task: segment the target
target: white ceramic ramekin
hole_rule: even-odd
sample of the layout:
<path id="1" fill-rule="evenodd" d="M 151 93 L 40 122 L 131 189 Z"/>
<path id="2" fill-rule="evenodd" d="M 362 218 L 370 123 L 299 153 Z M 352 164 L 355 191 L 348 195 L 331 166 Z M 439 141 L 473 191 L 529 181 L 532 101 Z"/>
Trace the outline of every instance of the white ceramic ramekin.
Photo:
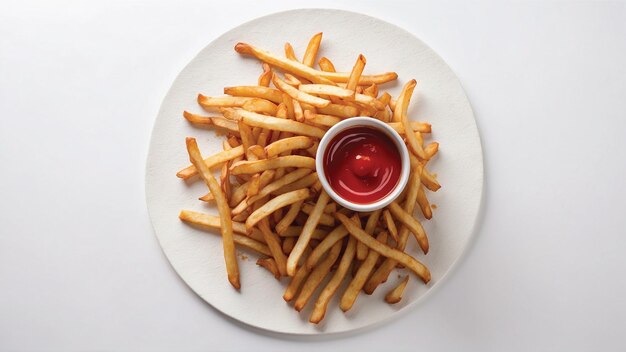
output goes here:
<path id="1" fill-rule="evenodd" d="M 408 182 L 410 170 L 410 162 L 408 150 L 401 136 L 392 128 L 384 122 L 370 117 L 352 117 L 344 120 L 331 127 L 324 135 L 319 144 L 316 155 L 316 170 L 320 181 L 324 189 L 332 199 L 342 206 L 355 211 L 364 212 L 370 212 L 385 207 L 399 196 Z M 401 163 L 401 173 L 397 184 L 393 191 L 383 198 L 375 202 L 366 204 L 354 203 L 343 198 L 333 190 L 326 177 L 323 163 L 324 155 L 329 144 L 337 134 L 347 129 L 362 126 L 375 128 L 389 136 L 394 143 L 400 155 Z"/>

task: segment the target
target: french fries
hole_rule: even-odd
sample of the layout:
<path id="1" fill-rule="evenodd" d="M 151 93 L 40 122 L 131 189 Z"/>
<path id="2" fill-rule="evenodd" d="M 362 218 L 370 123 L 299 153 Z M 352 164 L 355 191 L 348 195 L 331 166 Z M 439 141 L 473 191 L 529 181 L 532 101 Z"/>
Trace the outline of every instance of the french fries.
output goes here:
<path id="1" fill-rule="evenodd" d="M 300 62 L 289 42 L 284 45 L 284 56 L 279 56 L 250 44 L 239 43 L 234 47 L 238 53 L 255 57 L 262 62 L 262 71 L 255 84 L 223 87 L 224 96 L 197 95 L 197 104 L 214 115 L 206 116 L 184 111 L 182 116 L 199 131 L 216 128 L 225 138 L 220 151 L 203 159 L 194 138 L 185 139 L 191 165 L 177 172 L 177 177 L 191 181 L 198 173 L 209 189 L 209 193 L 200 196 L 199 200 L 217 206 L 218 216 L 183 209 L 179 215 L 180 220 L 203 229 L 220 230 L 228 280 L 237 290 L 241 287 L 235 245 L 246 248 L 261 255 L 256 262 L 278 280 L 286 276 L 290 279 L 282 297 L 300 312 L 310 301 L 314 302 L 309 321 L 316 324 L 323 320 L 333 295 L 339 294 L 341 311 L 350 310 L 361 291 L 370 294 L 397 268 L 407 268 L 427 284 L 432 276 L 427 267 L 404 251 L 410 238 L 414 237 L 425 254 L 429 248 L 428 238 L 419 220 L 411 216 L 418 205 L 426 221 L 434 216 L 427 195 L 442 188 L 435 175 L 425 167 L 438 152 L 440 144 L 431 140 L 431 123 L 410 121 L 408 110 L 416 80 L 407 81 L 396 100 L 380 85 L 398 79 L 395 72 L 366 74 L 366 58 L 360 54 L 350 71 L 339 72 L 327 57 L 317 58 L 322 38 L 321 32 L 311 37 Z M 317 175 L 315 159 L 318 147 L 327 130 L 341 121 L 356 116 L 370 116 L 386 123 L 404 137 L 410 151 L 411 170 L 407 189 L 387 207 L 368 212 L 355 212 L 332 202 Z M 386 294 L 385 301 L 390 304 L 399 302 L 409 279 L 407 274 L 400 283 Z M 316 290 L 328 276 L 328 281 L 315 298 Z M 218 167 L 220 172 L 219 181 L 210 172 Z M 345 281 L 349 281 L 344 292 L 337 292 Z M 313 68 L 317 60 L 320 70 Z M 346 279 L 350 270 L 353 277 Z"/>

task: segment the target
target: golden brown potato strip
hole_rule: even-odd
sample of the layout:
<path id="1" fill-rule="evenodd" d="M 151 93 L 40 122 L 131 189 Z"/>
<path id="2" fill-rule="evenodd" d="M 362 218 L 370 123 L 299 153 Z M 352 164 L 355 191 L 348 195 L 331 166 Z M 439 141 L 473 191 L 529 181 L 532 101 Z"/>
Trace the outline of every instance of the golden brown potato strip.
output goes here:
<path id="1" fill-rule="evenodd" d="M 288 73 L 285 73 L 284 76 L 284 82 L 292 86 L 297 87 L 303 83 L 296 77 Z"/>
<path id="2" fill-rule="evenodd" d="M 265 147 L 265 153 L 267 154 L 267 158 L 271 158 L 285 152 L 300 149 L 305 149 L 309 148 L 313 145 L 313 141 L 310 137 L 304 136 L 296 136 L 279 140 Z"/>
<path id="3" fill-rule="evenodd" d="M 354 91 L 336 86 L 331 85 L 317 84 L 302 84 L 297 88 L 301 91 L 309 94 L 333 96 L 341 98 L 350 98 L 354 97 Z"/>
<path id="4" fill-rule="evenodd" d="M 330 82 L 347 83 L 351 73 L 341 72 L 332 72 L 318 71 L 312 68 L 298 62 L 277 56 L 269 52 L 245 43 L 240 42 L 235 46 L 235 50 L 241 54 L 246 54 L 254 56 L 258 59 L 296 75 L 301 76 L 313 82 L 327 84 Z M 369 85 L 373 83 L 380 84 L 388 82 L 397 79 L 397 73 L 393 72 L 388 72 L 375 75 L 361 75 L 358 84 L 361 85 Z"/>
<path id="5" fill-rule="evenodd" d="M 393 239 L 397 242 L 399 241 L 398 232 L 395 222 L 389 210 L 385 209 L 383 212 L 383 218 L 385 222 L 386 227 Z"/>
<path id="6" fill-rule="evenodd" d="M 283 252 L 285 255 L 289 255 L 293 249 L 294 245 L 295 247 L 296 238 L 294 237 L 288 237 L 283 240 L 282 245 Z"/>
<path id="7" fill-rule="evenodd" d="M 287 118 L 292 120 L 295 119 L 294 112 L 293 100 L 290 96 L 285 93 L 283 93 L 283 104 L 285 105 L 286 115 L 287 116 L 282 116 L 278 114 L 278 110 L 277 113 L 277 117 L 280 118 Z"/>
<path id="8" fill-rule="evenodd" d="M 267 100 L 276 104 L 279 104 L 283 102 L 282 92 L 276 89 L 263 86 L 235 86 L 231 87 L 224 87 L 224 93 L 233 96 L 258 98 Z"/>
<path id="9" fill-rule="evenodd" d="M 418 193 L 417 202 L 423 214 L 426 219 L 431 219 L 432 217 L 432 210 L 430 206 L 430 204 L 425 193 L 424 187 L 421 184 Z"/>
<path id="10" fill-rule="evenodd" d="M 324 318 L 328 303 L 344 279 L 351 265 L 355 255 L 356 241 L 355 237 L 350 237 L 347 245 L 338 267 L 330 280 L 320 294 L 316 302 L 309 321 L 316 324 L 320 322 Z"/>
<path id="11" fill-rule="evenodd" d="M 281 275 L 276 264 L 276 261 L 272 258 L 259 258 L 256 263 L 258 265 L 268 270 L 276 279 L 280 279 Z"/>
<path id="12" fill-rule="evenodd" d="M 424 254 L 428 253 L 429 246 L 428 239 L 424 230 L 422 226 L 417 219 L 414 218 L 411 214 L 407 212 L 394 201 L 387 208 L 395 218 L 399 221 L 411 231 L 414 235 Z M 418 199 L 419 197 L 419 188 L 418 190 Z"/>
<path id="13" fill-rule="evenodd" d="M 254 174 L 249 182 L 249 186 L 247 187 L 247 191 L 246 195 L 247 197 L 251 197 L 257 195 L 259 191 L 260 187 L 260 174 Z M 248 204 L 252 204 L 254 202 L 248 202 Z"/>
<path id="14" fill-rule="evenodd" d="M 313 269 L 303 285 L 299 295 L 295 302 L 294 307 L 297 311 L 301 311 L 308 302 L 310 298 L 322 281 L 330 271 L 331 268 L 336 261 L 340 253 L 342 247 L 342 243 L 338 241 L 332 248 L 324 259 Z"/>
<path id="15" fill-rule="evenodd" d="M 321 70 L 327 72 L 336 72 L 336 70 L 333 63 L 327 58 L 326 57 L 322 57 L 319 61 L 318 63 L 320 67 Z"/>
<path id="16" fill-rule="evenodd" d="M 298 292 L 302 284 L 309 274 L 311 272 L 304 265 L 299 268 L 294 276 L 293 276 L 286 289 L 283 296 L 283 299 L 288 302 L 292 300 Z"/>
<path id="17" fill-rule="evenodd" d="M 275 229 L 278 234 L 282 236 L 282 235 L 295 219 L 299 212 L 301 208 L 304 201 L 300 201 L 290 205 L 290 208 L 280 221 L 276 224 Z"/>
<path id="18" fill-rule="evenodd" d="M 347 81 L 346 88 L 354 92 L 359 84 L 359 81 L 363 71 L 366 64 L 366 58 L 360 53 L 354 65 L 349 77 Z M 358 254 L 358 249 L 357 252 Z"/>
<path id="19" fill-rule="evenodd" d="M 340 309 L 345 312 L 351 309 L 359 293 L 366 281 L 370 272 L 371 272 L 380 256 L 378 252 L 372 250 L 367 254 L 353 278 L 346 289 L 340 300 Z M 382 244 L 386 244 L 387 238 L 387 232 L 382 232 L 376 237 L 376 241 Z"/>
<path id="20" fill-rule="evenodd" d="M 383 209 L 377 209 L 370 214 L 366 223 L 365 231 L 368 235 L 372 236 L 375 228 L 380 218 Z M 362 242 L 358 242 L 356 250 L 357 255 L 357 259 L 361 260 L 365 259 L 368 253 L 368 249 L 366 245 Z"/>
<path id="21" fill-rule="evenodd" d="M 285 186 L 276 191 L 272 192 L 272 195 L 278 195 L 282 194 L 298 189 L 309 187 L 318 182 L 319 182 L 317 173 L 315 172 L 304 177 L 299 180 Z"/>
<path id="22" fill-rule="evenodd" d="M 284 46 L 285 55 L 287 59 L 299 62 L 295 54 L 295 52 L 291 44 L 287 42 Z"/>
<path id="23" fill-rule="evenodd" d="M 426 156 L 427 160 L 429 160 L 437 154 L 439 146 L 439 143 L 435 142 L 431 142 L 433 143 L 429 143 L 424 149 Z"/>
<path id="24" fill-rule="evenodd" d="M 204 162 L 208 168 L 214 167 L 222 163 L 233 159 L 239 156 L 243 155 L 243 147 L 239 146 L 227 151 L 222 151 L 215 154 L 206 158 L 205 158 Z M 191 165 L 179 171 L 176 176 L 180 178 L 187 179 L 191 178 L 197 174 L 197 170 L 195 166 Z"/>
<path id="25" fill-rule="evenodd" d="M 294 109 L 294 114 L 295 120 L 299 122 L 303 122 L 304 121 L 304 117 L 302 108 L 300 104 L 297 100 L 295 100 L 293 101 Z"/>
<path id="26" fill-rule="evenodd" d="M 338 117 L 345 118 L 359 116 L 359 111 L 356 107 L 348 105 L 330 104 L 327 106 L 322 108 L 318 108 L 318 112 L 322 114 L 338 116 Z"/>
<path id="27" fill-rule="evenodd" d="M 248 125 L 258 127 L 267 128 L 271 130 L 278 130 L 291 133 L 318 138 L 322 138 L 325 133 L 324 130 L 300 122 L 274 117 L 266 116 L 242 110 L 236 112 L 241 116 L 243 121 Z"/>
<path id="28" fill-rule="evenodd" d="M 296 181 L 309 174 L 313 171 L 305 168 L 300 168 L 291 172 L 267 185 L 254 196 L 249 196 L 251 197 L 248 201 L 248 203 L 253 203 L 265 196 L 270 195 L 273 191 L 277 190 L 286 185 Z"/>
<path id="29" fill-rule="evenodd" d="M 243 104 L 242 108 L 248 111 L 264 114 L 275 115 L 277 111 L 277 105 L 273 103 L 268 100 L 257 98 L 252 98 L 252 99 Z"/>
<path id="30" fill-rule="evenodd" d="M 233 226 L 234 231 L 239 232 L 232 235 L 235 243 L 265 255 L 271 255 L 271 253 L 266 245 L 259 240 L 259 235 L 262 235 L 256 231 L 254 232 L 254 236 L 241 235 L 241 233 L 245 234 L 245 226 L 240 223 L 233 223 L 233 225 L 237 224 L 241 226 Z M 200 226 L 204 228 L 217 229 L 221 229 L 221 223 L 219 217 L 187 210 L 182 210 L 179 215 L 180 219 L 185 222 Z M 243 227 L 243 232 L 237 231 L 242 229 L 239 227 Z"/>
<path id="31" fill-rule="evenodd" d="M 240 289 L 239 272 L 235 251 L 232 223 L 230 212 L 226 198 L 220 187 L 202 158 L 195 139 L 188 137 L 186 141 L 188 153 L 192 163 L 198 170 L 200 175 L 204 180 L 216 200 L 217 205 L 221 220 L 221 230 L 225 262 L 229 281 L 236 289 Z"/>
<path id="32" fill-rule="evenodd" d="M 205 96 L 199 93 L 197 100 L 201 107 L 210 111 L 215 110 L 221 107 L 241 107 L 246 102 L 254 98 L 244 97 L 235 97 L 231 96 L 217 97 L 213 97 Z"/>
<path id="33" fill-rule="evenodd" d="M 399 302 L 400 302 L 403 293 L 407 285 L 409 279 L 409 275 L 406 275 L 402 281 L 397 286 L 387 293 L 385 297 L 385 301 L 390 304 L 395 304 Z"/>
<path id="34" fill-rule="evenodd" d="M 315 169 L 315 159 L 308 157 L 296 155 L 289 155 L 287 156 L 283 156 L 271 159 L 267 159 L 252 161 L 243 161 L 235 163 L 230 167 L 231 175 L 252 174 L 264 171 L 270 169 L 274 169 L 287 167 L 291 167 Z"/>
<path id="35" fill-rule="evenodd" d="M 312 269 L 317 263 L 322 256 L 334 245 L 349 234 L 344 225 L 340 225 L 327 234 L 324 238 L 313 250 L 306 260 L 305 264 L 308 269 Z"/>
<path id="36" fill-rule="evenodd" d="M 419 122 L 410 122 L 413 131 L 418 131 L 424 133 L 431 133 L 431 126 L 429 123 Z M 403 124 L 398 122 L 388 122 L 388 125 L 391 127 L 400 134 L 405 134 L 405 129 Z"/>
<path id="37" fill-rule="evenodd" d="M 402 123 L 406 131 L 412 130 L 407 114 L 408 107 L 412 95 L 417 82 L 413 79 L 406 83 L 401 92 L 398 98 L 397 104 L 393 116 L 394 121 Z M 405 133 L 408 146 L 410 151 L 412 152 L 421 159 L 425 159 L 423 148 L 413 133 Z"/>
<path id="38" fill-rule="evenodd" d="M 322 38 L 323 33 L 321 32 L 314 35 L 310 40 L 307 46 L 302 62 L 305 66 L 313 67 Z"/>
<path id="39" fill-rule="evenodd" d="M 230 176 L 228 168 L 228 163 L 224 163 L 222 166 L 220 176 L 220 182 L 222 190 L 224 193 L 225 199 L 230 199 L 231 191 L 231 189 Z"/>
<path id="40" fill-rule="evenodd" d="M 271 81 L 272 72 L 270 67 L 267 63 L 263 63 L 262 65 L 263 69 L 263 73 L 259 76 L 258 81 L 258 86 L 267 87 L 269 87 L 269 85 Z"/>
<path id="41" fill-rule="evenodd" d="M 309 216 L 294 248 L 289 256 L 287 263 L 287 272 L 289 276 L 295 275 L 296 270 L 296 266 L 305 249 L 308 245 L 314 231 L 318 224 L 324 208 L 329 200 L 328 194 L 324 191 L 322 191 L 313 210 Z M 277 197 L 283 197 L 283 195 Z"/>
<path id="42" fill-rule="evenodd" d="M 378 95 L 378 84 L 377 86 L 374 82 L 372 85 L 368 87 L 363 90 L 363 94 L 371 97 L 376 98 Z M 386 101 L 385 103 L 381 102 L 383 105 L 383 107 L 387 105 Z"/>
<path id="43" fill-rule="evenodd" d="M 206 202 L 211 202 L 216 200 L 210 192 L 205 195 L 199 198 L 199 200 Z"/>
<path id="44" fill-rule="evenodd" d="M 414 258 L 405 253 L 390 247 L 386 244 L 382 244 L 372 237 L 368 235 L 343 214 L 335 213 L 336 218 L 346 227 L 352 236 L 356 237 L 359 241 L 363 242 L 371 249 L 386 257 L 393 259 L 402 264 L 411 270 L 426 283 L 430 280 L 430 273 L 427 267 Z M 288 265 L 288 272 L 289 270 L 289 263 Z"/>
<path id="45" fill-rule="evenodd" d="M 432 174 L 431 175 L 425 167 L 424 167 L 422 172 L 421 175 L 421 181 L 423 185 L 430 190 L 434 192 L 436 192 L 441 186 Z"/>
<path id="46" fill-rule="evenodd" d="M 193 124 L 205 126 L 209 126 L 213 125 L 213 123 L 211 117 L 207 117 L 185 111 L 183 113 L 184 118 L 189 122 Z"/>
<path id="47" fill-rule="evenodd" d="M 288 95 L 293 99 L 302 102 L 306 102 L 306 103 L 316 107 L 324 107 L 329 105 L 330 101 L 305 93 L 292 86 L 288 84 L 280 78 L 275 73 L 272 80 L 277 88 L 282 91 Z"/>
<path id="48" fill-rule="evenodd" d="M 284 194 L 276 197 L 272 199 L 254 211 L 247 219 L 245 223 L 247 229 L 251 229 L 257 223 L 264 218 L 270 215 L 274 211 L 283 207 L 305 199 L 309 197 L 310 193 L 308 189 L 303 189 Z"/>
<path id="49" fill-rule="evenodd" d="M 269 249 L 276 263 L 279 272 L 282 276 L 286 276 L 286 261 L 287 259 L 283 252 L 280 238 L 270 229 L 268 219 L 264 217 L 259 223 L 259 228 L 261 231 Z"/>

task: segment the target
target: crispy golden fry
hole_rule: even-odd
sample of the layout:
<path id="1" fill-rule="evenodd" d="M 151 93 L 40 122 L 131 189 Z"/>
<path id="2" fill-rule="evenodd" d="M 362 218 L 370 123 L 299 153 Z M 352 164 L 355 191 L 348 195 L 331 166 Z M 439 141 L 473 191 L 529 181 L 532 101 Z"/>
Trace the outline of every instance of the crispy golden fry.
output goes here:
<path id="1" fill-rule="evenodd" d="M 299 168 L 288 174 L 278 179 L 267 185 L 254 196 L 252 195 L 249 196 L 248 203 L 253 203 L 262 198 L 271 194 L 272 192 L 277 190 L 286 185 L 294 182 L 311 173 L 312 170 L 304 168 Z"/>
<path id="2" fill-rule="evenodd" d="M 291 167 L 315 169 L 315 159 L 308 157 L 296 155 L 290 155 L 286 156 L 283 156 L 271 159 L 267 159 L 252 161 L 243 161 L 233 164 L 230 169 L 232 175 L 248 174 L 252 174 L 264 171 L 270 169 L 274 169 L 287 167 Z"/>
<path id="3" fill-rule="evenodd" d="M 243 147 L 239 146 L 227 151 L 219 152 L 205 159 L 204 162 L 208 168 L 214 167 L 222 163 L 233 159 L 239 156 L 243 155 Z M 179 171 L 176 176 L 180 178 L 187 179 L 192 177 L 197 174 L 197 170 L 195 166 L 191 165 Z"/>
<path id="4" fill-rule="evenodd" d="M 338 117 L 345 118 L 359 116 L 359 111 L 356 107 L 348 105 L 341 105 L 332 103 L 325 107 L 318 109 L 318 112 L 322 114 L 338 116 Z"/>
<path id="5" fill-rule="evenodd" d="M 439 143 L 435 142 L 431 142 L 433 143 L 429 143 L 424 149 L 426 156 L 427 160 L 429 160 L 437 154 L 439 146 Z"/>
<path id="6" fill-rule="evenodd" d="M 301 233 L 303 228 L 302 226 L 289 226 L 283 233 L 279 234 L 282 237 L 296 237 L 300 236 Z M 325 230 L 318 228 L 316 229 L 315 229 L 311 238 L 313 241 L 313 239 L 318 240 L 324 239 L 329 233 Z"/>
<path id="7" fill-rule="evenodd" d="M 436 192 L 441 186 L 437 181 L 433 175 L 429 173 L 425 166 L 421 174 L 421 181 L 423 185 L 430 190 L 434 192 Z"/>
<path id="8" fill-rule="evenodd" d="M 245 234 L 245 226 L 240 223 L 233 223 L 233 225 L 241 225 L 239 226 L 233 226 L 233 230 L 239 233 L 232 234 L 235 243 L 265 255 L 271 255 L 269 249 L 265 244 L 258 240 L 259 232 L 254 232 L 254 236 L 241 235 L 241 233 Z M 179 215 L 179 218 L 183 221 L 206 228 L 217 229 L 221 228 L 220 217 L 210 215 L 187 210 L 182 210 Z M 237 230 L 244 230 L 242 232 Z"/>
<path id="9" fill-rule="evenodd" d="M 250 154 L 249 149 L 254 143 L 254 137 L 253 137 L 251 128 L 246 124 L 242 121 L 238 121 L 238 126 L 240 131 L 243 149 L 245 150 L 247 158 L 250 159 Z"/>
<path id="10" fill-rule="evenodd" d="M 277 117 L 282 118 L 287 118 L 293 120 L 295 119 L 294 112 L 293 100 L 290 96 L 285 93 L 283 93 L 283 102 L 285 106 L 286 112 L 286 116 L 287 117 L 278 115 L 278 111 L 277 113 Z"/>
<path id="11" fill-rule="evenodd" d="M 329 200 L 328 194 L 324 191 L 322 191 L 313 210 L 309 216 L 294 248 L 289 256 L 287 263 L 287 274 L 291 276 L 295 275 L 296 270 L 296 266 L 305 249 L 308 245 L 314 231 L 318 224 L 324 208 Z M 283 195 L 277 197 L 283 197 Z"/>
<path id="12" fill-rule="evenodd" d="M 318 297 L 309 321 L 316 324 L 320 322 L 324 318 L 328 303 L 344 279 L 351 265 L 355 255 L 356 241 L 355 237 L 350 237 L 347 245 L 338 267 L 330 281 L 327 284 Z"/>
<path id="13" fill-rule="evenodd" d="M 301 311 L 308 302 L 313 293 L 328 274 L 331 268 L 336 261 L 340 253 L 342 246 L 341 242 L 337 242 L 332 248 L 327 255 L 311 273 L 306 280 L 294 305 L 294 307 L 297 311 Z"/>
<path id="14" fill-rule="evenodd" d="M 300 201 L 290 205 L 290 208 L 280 221 L 276 224 L 275 229 L 278 234 L 282 236 L 283 234 L 295 219 L 299 212 L 301 208 L 304 201 Z"/>
<path id="15" fill-rule="evenodd" d="M 329 105 L 330 101 L 308 94 L 301 91 L 288 84 L 284 81 L 278 77 L 278 75 L 274 74 L 272 81 L 277 88 L 285 93 L 291 97 L 292 99 L 306 103 L 316 107 L 324 107 Z"/>
<path id="16" fill-rule="evenodd" d="M 296 136 L 279 140 L 265 147 L 265 151 L 267 158 L 271 158 L 285 152 L 300 149 L 305 149 L 309 148 L 313 145 L 313 141 L 310 137 L 304 136 Z M 308 110 L 304 113 L 308 112 Z"/>
<path id="17" fill-rule="evenodd" d="M 251 214 L 248 217 L 245 223 L 247 229 L 252 229 L 252 227 L 262 219 L 270 215 L 274 211 L 283 207 L 305 199 L 309 197 L 310 193 L 308 189 L 303 189 L 284 194 L 276 197 L 266 203 Z"/>
<path id="18" fill-rule="evenodd" d="M 373 98 L 377 98 L 378 94 L 378 84 L 377 86 L 374 82 L 373 84 L 363 90 L 363 94 L 369 96 Z M 383 102 L 383 106 L 385 106 L 387 105 L 386 101 L 384 104 Z"/>
<path id="19" fill-rule="evenodd" d="M 385 301 L 390 304 L 395 304 L 399 302 L 400 302 L 403 293 L 407 285 L 409 279 L 409 275 L 406 275 L 402 281 L 394 288 L 390 291 L 389 291 L 385 297 Z"/>
<path id="20" fill-rule="evenodd" d="M 431 133 L 431 126 L 429 123 L 419 122 L 410 122 L 413 131 L 418 131 L 424 133 Z M 400 134 L 405 134 L 404 124 L 397 122 L 388 122 L 388 125 L 391 127 Z"/>
<path id="21" fill-rule="evenodd" d="M 209 168 L 205 163 L 198 148 L 196 140 L 188 137 L 186 140 L 187 148 L 191 162 L 199 171 L 200 175 L 204 180 L 213 195 L 214 195 L 222 223 L 221 230 L 224 252 L 224 256 L 229 280 L 233 287 L 240 289 L 239 272 L 235 251 L 233 236 L 232 222 L 230 212 L 226 198 L 219 185 L 211 173 Z"/>
<path id="22" fill-rule="evenodd" d="M 230 199 L 231 191 L 230 175 L 229 172 L 228 167 L 228 163 L 224 163 L 222 166 L 220 176 L 220 184 L 226 200 Z"/>
<path id="23" fill-rule="evenodd" d="M 258 194 L 260 187 L 260 174 L 254 174 L 249 182 L 249 187 L 248 185 L 246 196 L 248 197 L 252 197 Z M 251 204 L 254 202 L 249 202 L 247 203 Z"/>
<path id="24" fill-rule="evenodd" d="M 320 225 L 329 226 L 334 226 L 335 222 L 333 217 L 327 213 L 323 212 L 320 217 L 319 223 Z M 309 204 L 304 204 L 302 208 L 302 212 L 309 215 L 313 213 L 314 206 Z"/>
<path id="25" fill-rule="evenodd" d="M 319 182 L 317 173 L 315 172 L 304 177 L 299 180 L 285 186 L 276 191 L 272 192 L 272 195 L 278 195 L 293 191 L 294 190 L 309 187 L 318 182 Z"/>
<path id="26" fill-rule="evenodd" d="M 283 296 L 283 299 L 288 302 L 292 300 L 298 292 L 302 284 L 309 274 L 311 272 L 303 264 L 297 271 L 293 276 L 286 289 Z"/>
<path id="27" fill-rule="evenodd" d="M 382 208 L 374 211 L 369 215 L 368 220 L 365 227 L 365 232 L 370 236 L 372 236 L 375 228 L 380 218 L 382 212 Z M 365 259 L 368 253 L 368 249 L 366 245 L 362 242 L 358 242 L 356 250 L 357 255 L 357 259 L 361 260 Z"/>
<path id="28" fill-rule="evenodd" d="M 283 240 L 282 245 L 283 252 L 285 255 L 289 255 L 293 249 L 294 245 L 295 247 L 296 238 L 294 237 L 288 237 Z"/>
<path id="29" fill-rule="evenodd" d="M 333 64 L 328 58 L 324 57 L 322 57 L 319 61 L 318 63 L 320 67 L 321 70 L 327 72 L 336 72 L 336 70 Z"/>
<path id="30" fill-rule="evenodd" d="M 301 91 L 309 94 L 333 96 L 341 98 L 350 98 L 354 97 L 354 91 L 336 86 L 331 85 L 317 84 L 302 84 L 297 88 Z"/>
<path id="31" fill-rule="evenodd" d="M 322 32 L 321 32 L 314 35 L 310 40 L 306 49 L 302 62 L 305 66 L 313 67 L 322 38 Z"/>
<path id="32" fill-rule="evenodd" d="M 263 218 L 259 223 L 259 228 L 261 231 L 274 260 L 281 276 L 286 276 L 286 261 L 287 259 L 282 250 L 281 241 L 279 237 L 275 233 L 271 231 L 267 218 Z"/>
<path id="33" fill-rule="evenodd" d="M 297 87 L 303 83 L 296 77 L 288 73 L 285 73 L 284 76 L 284 82 L 292 86 Z"/>
<path id="34" fill-rule="evenodd" d="M 276 279 L 280 279 L 281 275 L 276 264 L 276 261 L 272 258 L 259 258 L 256 263 L 258 265 L 268 270 Z"/>
<path id="35" fill-rule="evenodd" d="M 205 195 L 199 198 L 199 200 L 206 202 L 211 202 L 216 200 L 210 192 Z"/>
<path id="36" fill-rule="evenodd" d="M 297 100 L 295 100 L 293 101 L 294 109 L 294 116 L 296 121 L 300 122 L 304 122 L 304 117 L 302 108 L 300 104 Z"/>
<path id="37" fill-rule="evenodd" d="M 394 121 L 402 123 L 406 131 L 413 130 L 408 119 L 407 112 L 412 94 L 416 85 L 416 81 L 413 79 L 406 83 L 398 98 L 397 104 L 393 116 Z M 422 145 L 418 141 L 414 133 L 405 133 L 408 146 L 411 152 L 412 152 L 421 159 L 425 159 L 425 156 Z"/>
<path id="38" fill-rule="evenodd" d="M 213 125 L 212 119 L 211 117 L 207 117 L 185 111 L 183 113 L 184 118 L 189 122 L 193 124 L 206 126 L 210 126 Z"/>
<path id="39" fill-rule="evenodd" d="M 386 227 L 393 239 L 397 242 L 399 241 L 398 232 L 395 222 L 389 210 L 385 209 L 383 212 L 383 218 L 385 222 Z"/>
<path id="40" fill-rule="evenodd" d="M 384 256 L 395 260 L 407 267 L 411 270 L 426 283 L 430 280 L 430 272 L 425 266 L 414 258 L 403 252 L 399 251 L 379 242 L 375 239 L 368 235 L 343 214 L 335 213 L 336 218 L 347 228 L 351 235 L 355 237 L 360 241 L 365 243 L 370 249 L 375 251 Z M 289 271 L 289 261 L 288 263 L 288 273 Z"/>
<path id="41" fill-rule="evenodd" d="M 349 234 L 344 225 L 340 225 L 326 235 L 322 241 L 316 246 L 306 260 L 305 264 L 308 269 L 312 269 L 317 263 L 320 258 L 334 245 Z"/>
<path id="42" fill-rule="evenodd" d="M 279 104 L 283 102 L 282 92 L 276 89 L 263 86 L 236 86 L 232 87 L 224 87 L 224 93 L 232 96 L 245 97 L 258 98 L 267 100 L 276 104 Z"/>
<path id="43" fill-rule="evenodd" d="M 359 84 L 359 81 L 363 71 L 366 64 L 366 60 L 364 56 L 360 54 L 357 59 L 354 65 L 347 82 L 346 88 L 354 92 Z M 357 252 L 358 254 L 358 249 Z"/>
<path id="44" fill-rule="evenodd" d="M 248 111 L 264 114 L 271 115 L 275 115 L 277 111 L 277 105 L 273 103 L 268 100 L 257 98 L 252 98 L 252 99 L 243 104 L 242 108 Z"/>
<path id="45" fill-rule="evenodd" d="M 424 188 L 422 185 L 420 185 L 417 200 L 417 202 L 423 214 L 426 219 L 431 219 L 432 217 L 432 210 L 430 206 L 430 204 L 426 196 Z"/>
<path id="46" fill-rule="evenodd" d="M 291 44 L 287 42 L 284 46 L 285 55 L 287 59 L 299 62 L 295 54 L 295 52 Z"/>
<path id="47" fill-rule="evenodd" d="M 269 87 L 269 85 L 271 81 L 272 72 L 270 67 L 267 63 L 263 63 L 262 65 L 263 69 L 263 73 L 259 76 L 258 81 L 258 86 L 267 87 Z M 228 94 L 230 93 L 226 93 L 224 94 Z"/>
<path id="48" fill-rule="evenodd" d="M 351 73 L 346 73 L 318 71 L 298 62 L 277 56 L 269 52 L 245 43 L 240 42 L 235 46 L 235 50 L 241 54 L 246 54 L 254 56 L 258 59 L 288 72 L 305 78 L 316 83 L 328 84 L 330 82 L 347 83 Z M 373 75 L 361 75 L 358 84 L 361 85 L 369 85 L 373 83 L 380 84 L 395 80 L 398 76 L 394 71 L 381 74 Z"/>
<path id="49" fill-rule="evenodd" d="M 235 97 L 231 96 L 217 97 L 212 97 L 206 96 L 199 94 L 197 98 L 198 103 L 205 109 L 210 111 L 222 107 L 241 107 L 246 102 L 254 98 L 244 97 Z"/>
<path id="50" fill-rule="evenodd" d="M 351 309 L 359 293 L 366 281 L 370 272 L 373 268 L 380 256 L 381 255 L 377 252 L 373 250 L 367 254 L 353 278 L 346 289 L 340 301 L 340 309 L 345 312 Z M 387 232 L 382 232 L 376 237 L 376 241 L 382 244 L 386 244 L 387 238 Z"/>
<path id="51" fill-rule="evenodd" d="M 424 253 L 424 254 L 428 253 L 429 246 L 428 239 L 424 230 L 422 226 L 417 219 L 416 219 L 409 213 L 405 211 L 396 202 L 392 202 L 387 208 L 395 218 L 399 221 L 411 231 L 414 235 Z M 419 197 L 419 188 L 418 190 L 418 199 Z"/>
<path id="52" fill-rule="evenodd" d="M 266 116 L 243 110 L 237 111 L 237 112 L 245 123 L 251 126 L 267 128 L 271 130 L 278 130 L 291 133 L 318 138 L 322 138 L 325 132 L 324 130 L 300 122 L 274 117 Z"/>

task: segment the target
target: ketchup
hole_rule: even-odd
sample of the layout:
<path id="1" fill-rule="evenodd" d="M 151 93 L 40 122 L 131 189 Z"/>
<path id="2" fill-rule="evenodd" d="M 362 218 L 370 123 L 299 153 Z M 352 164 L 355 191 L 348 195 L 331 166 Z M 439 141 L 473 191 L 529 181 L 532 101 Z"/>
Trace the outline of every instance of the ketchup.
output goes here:
<path id="1" fill-rule="evenodd" d="M 341 132 L 331 140 L 324 154 L 323 163 L 324 170 L 327 180 L 338 195 L 350 202 L 362 204 L 373 203 L 383 198 L 393 191 L 399 180 L 401 171 L 401 159 L 400 154 L 392 139 L 383 132 L 377 129 L 368 127 L 352 127 Z"/>

